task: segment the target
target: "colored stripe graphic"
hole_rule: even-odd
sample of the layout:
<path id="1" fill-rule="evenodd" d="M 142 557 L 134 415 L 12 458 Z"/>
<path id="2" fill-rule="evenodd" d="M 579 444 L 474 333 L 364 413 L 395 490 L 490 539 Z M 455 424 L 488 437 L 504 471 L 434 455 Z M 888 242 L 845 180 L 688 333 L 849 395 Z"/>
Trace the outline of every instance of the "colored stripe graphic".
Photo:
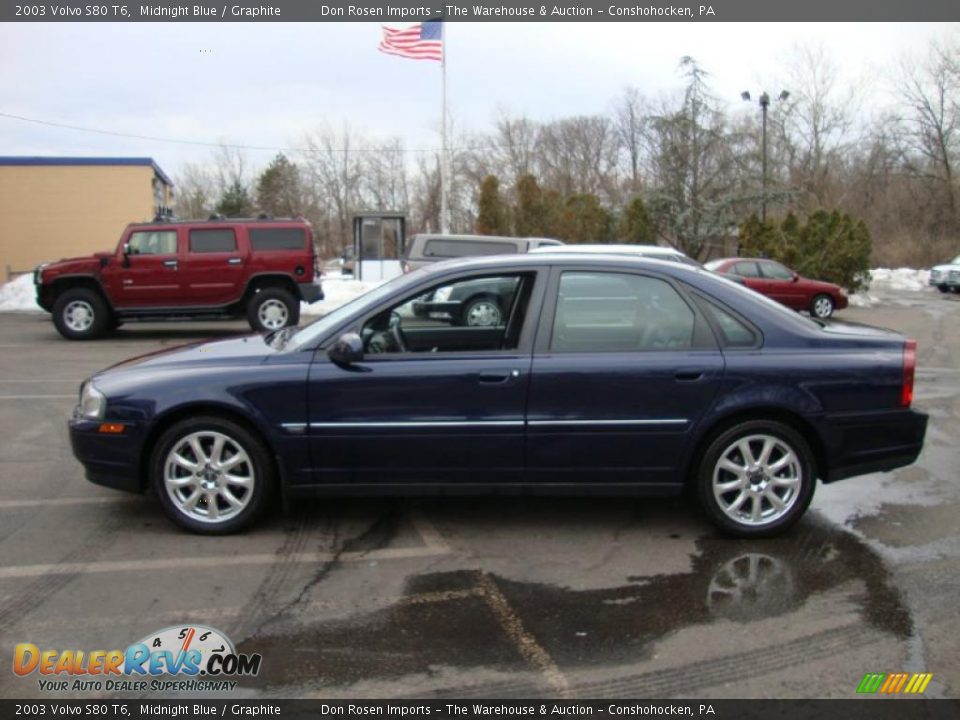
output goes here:
<path id="1" fill-rule="evenodd" d="M 920 694 L 924 692 L 932 679 L 933 673 L 913 673 L 899 672 L 890 674 L 884 673 L 866 673 L 856 689 L 856 693 L 867 694 L 879 693 L 889 695 L 901 693 L 912 694 Z"/>
<path id="2" fill-rule="evenodd" d="M 882 673 L 866 673 L 856 691 L 858 693 L 874 693 L 878 690 L 886 675 Z"/>

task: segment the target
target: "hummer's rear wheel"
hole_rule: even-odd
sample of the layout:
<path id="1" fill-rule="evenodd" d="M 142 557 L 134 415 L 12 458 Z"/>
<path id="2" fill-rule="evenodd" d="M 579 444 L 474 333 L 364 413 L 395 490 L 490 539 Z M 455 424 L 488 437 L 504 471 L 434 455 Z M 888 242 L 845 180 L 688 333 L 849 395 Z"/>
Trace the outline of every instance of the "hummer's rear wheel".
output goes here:
<path id="1" fill-rule="evenodd" d="M 299 321 L 299 302 L 288 292 L 279 288 L 266 288 L 254 294 L 248 305 L 248 322 L 255 331 L 265 333 L 274 331 L 290 325 L 296 325 Z"/>

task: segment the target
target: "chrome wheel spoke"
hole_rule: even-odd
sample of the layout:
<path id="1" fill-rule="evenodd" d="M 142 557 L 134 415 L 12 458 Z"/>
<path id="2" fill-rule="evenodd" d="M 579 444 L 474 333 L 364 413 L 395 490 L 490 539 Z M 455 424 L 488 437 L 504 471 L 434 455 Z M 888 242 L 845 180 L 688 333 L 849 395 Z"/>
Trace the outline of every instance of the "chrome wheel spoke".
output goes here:
<path id="1" fill-rule="evenodd" d="M 746 468 L 735 463 L 726 457 L 721 459 L 719 465 L 720 469 L 726 470 L 741 479 L 745 478 Z"/>
<path id="2" fill-rule="evenodd" d="M 225 443 L 225 438 L 222 436 L 217 436 L 214 441 L 209 458 L 213 463 L 219 464 L 222 458 L 222 455 Z"/>
<path id="3" fill-rule="evenodd" d="M 733 490 L 743 488 L 746 483 L 745 479 L 741 477 L 736 480 L 723 483 L 716 483 L 715 487 L 719 493 L 724 494 Z"/>
<path id="4" fill-rule="evenodd" d="M 745 491 L 741 491 L 738 495 L 727 507 L 728 514 L 736 514 L 750 495 Z"/>
<path id="5" fill-rule="evenodd" d="M 232 507 L 238 509 L 243 507 L 243 503 L 241 499 L 236 497 L 230 490 L 229 488 L 223 488 L 220 494 Z"/>
<path id="6" fill-rule="evenodd" d="M 774 448 L 774 441 L 770 438 L 768 438 L 764 441 L 760 455 L 757 459 L 758 464 L 765 467 L 769 462 L 770 456 Z"/>
<path id="7" fill-rule="evenodd" d="M 772 479 L 772 483 L 777 486 L 781 487 L 794 488 L 798 486 L 800 481 L 798 477 L 790 477 L 782 478 L 774 477 Z"/>
<path id="8" fill-rule="evenodd" d="M 199 469 L 200 465 L 187 459 L 176 451 L 173 452 L 172 457 L 173 462 L 180 467 L 192 473 L 195 473 Z"/>
<path id="9" fill-rule="evenodd" d="M 207 515 L 211 520 L 215 520 L 219 518 L 219 508 L 217 500 L 219 494 L 215 492 L 206 493 L 206 501 Z"/>
<path id="10" fill-rule="evenodd" d="M 221 462 L 219 467 L 222 471 L 227 472 L 241 464 L 248 462 L 249 459 L 244 451 L 238 450 L 235 454 L 226 460 Z"/>
<path id="11" fill-rule="evenodd" d="M 203 464 L 209 459 L 204 452 L 199 438 L 195 436 L 190 438 L 189 443 L 198 464 Z"/>
<path id="12" fill-rule="evenodd" d="M 760 495 L 754 495 L 751 499 L 752 505 L 750 515 L 750 519 L 755 522 L 761 519 L 762 504 Z"/>
<path id="13" fill-rule="evenodd" d="M 785 506 L 784 502 L 775 492 L 772 487 L 768 487 L 764 494 L 764 496 L 777 512 L 779 512 L 783 510 Z"/>
<path id="14" fill-rule="evenodd" d="M 251 483 L 251 478 L 246 476 L 239 476 L 227 473 L 225 473 L 224 478 L 225 482 L 230 485 L 234 485 L 244 487 L 250 487 Z"/>
<path id="15" fill-rule="evenodd" d="M 745 464 L 749 466 L 756 463 L 756 460 L 754 456 L 748 440 L 742 440 L 737 445 Z"/>
<path id="16" fill-rule="evenodd" d="M 785 453 L 782 457 L 773 463 L 768 465 L 766 469 L 771 474 L 776 474 L 791 464 L 795 459 L 792 453 Z"/>

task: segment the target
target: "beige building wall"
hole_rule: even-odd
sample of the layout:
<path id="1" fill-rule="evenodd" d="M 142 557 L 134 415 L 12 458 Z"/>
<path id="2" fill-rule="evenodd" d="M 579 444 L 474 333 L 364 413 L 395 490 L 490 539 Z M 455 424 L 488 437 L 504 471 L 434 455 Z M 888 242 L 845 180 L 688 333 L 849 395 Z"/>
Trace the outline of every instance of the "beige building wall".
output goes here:
<path id="1" fill-rule="evenodd" d="M 7 281 L 10 273 L 30 271 L 39 263 L 114 249 L 127 223 L 152 220 L 155 210 L 153 189 L 154 169 L 145 166 L 0 166 L 0 283 Z M 164 191 L 169 199 L 169 187 Z"/>

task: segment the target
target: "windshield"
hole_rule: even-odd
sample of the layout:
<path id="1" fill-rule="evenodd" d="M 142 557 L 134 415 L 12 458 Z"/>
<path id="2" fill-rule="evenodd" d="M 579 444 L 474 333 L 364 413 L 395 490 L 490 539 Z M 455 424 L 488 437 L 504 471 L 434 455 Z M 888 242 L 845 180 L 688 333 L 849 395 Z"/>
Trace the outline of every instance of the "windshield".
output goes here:
<path id="1" fill-rule="evenodd" d="M 313 345 L 321 338 L 350 317 L 353 313 L 361 310 L 366 307 L 374 305 L 406 285 L 417 282 L 429 269 L 423 268 L 407 274 L 399 276 L 381 285 L 375 287 L 349 301 L 309 324 L 299 329 L 293 335 L 286 339 L 284 346 L 288 349 L 296 350 Z"/>

